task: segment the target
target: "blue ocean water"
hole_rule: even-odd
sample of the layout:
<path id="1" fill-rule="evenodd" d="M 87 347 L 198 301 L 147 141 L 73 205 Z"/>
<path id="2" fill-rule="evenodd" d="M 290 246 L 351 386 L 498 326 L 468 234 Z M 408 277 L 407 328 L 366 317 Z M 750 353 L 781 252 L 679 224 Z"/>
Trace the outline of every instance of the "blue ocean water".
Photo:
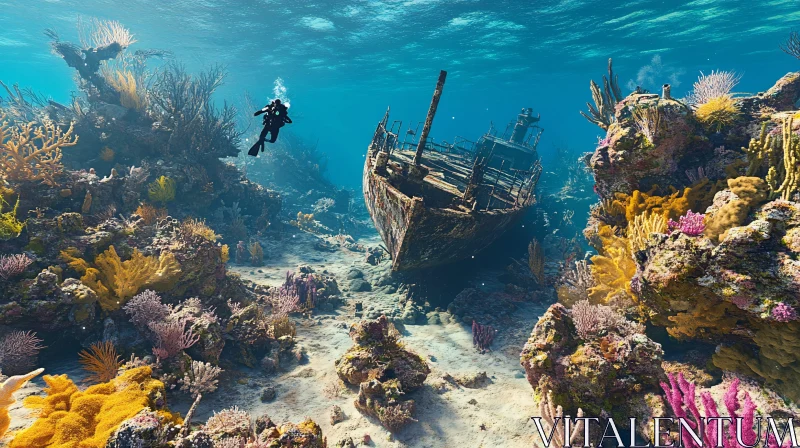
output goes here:
<path id="1" fill-rule="evenodd" d="M 522 106 L 542 114 L 541 125 L 546 129 L 540 148 L 546 166 L 551 149 L 560 144 L 578 153 L 592 150 L 601 131 L 577 114 L 590 99 L 589 78 L 599 81 L 611 56 L 624 93 L 638 85 L 656 92 L 664 82 L 672 83 L 674 97 L 687 93 L 700 71 L 727 70 L 744 74 L 737 90 L 751 93 L 768 89 L 782 74 L 797 69 L 799 62 L 781 52 L 779 46 L 800 18 L 796 0 L 754 1 L 732 0 L 646 1 L 551 0 L 536 2 L 517 0 L 285 0 L 217 1 L 8 0 L 0 2 L 0 81 L 31 88 L 62 102 L 75 90 L 72 69 L 50 53 L 44 28 L 56 28 L 65 40 L 77 40 L 76 22 L 82 17 L 121 21 L 139 40 L 131 49 L 168 49 L 193 72 L 217 63 L 226 65 L 229 75 L 217 98 L 237 102 L 247 91 L 261 103 L 271 98 L 278 78 L 282 80 L 297 120 L 289 129 L 311 141 L 319 141 L 319 149 L 329 155 L 329 176 L 335 183 L 358 187 L 364 152 L 375 126 L 389 105 L 394 119 L 415 122 L 424 118 L 439 69 L 450 72 L 432 133 L 433 137 L 448 140 L 457 134 L 476 139 L 493 122 L 502 130 Z"/>

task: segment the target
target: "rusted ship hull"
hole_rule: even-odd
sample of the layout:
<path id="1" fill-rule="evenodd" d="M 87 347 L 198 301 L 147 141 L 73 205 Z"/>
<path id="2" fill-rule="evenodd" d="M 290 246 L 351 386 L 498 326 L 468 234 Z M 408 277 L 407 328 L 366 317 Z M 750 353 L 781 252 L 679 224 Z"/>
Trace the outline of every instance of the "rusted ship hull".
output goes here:
<path id="1" fill-rule="evenodd" d="M 407 196 L 389 183 L 388 178 L 373 171 L 374 159 L 367 154 L 363 174 L 363 188 L 366 204 L 374 223 L 392 258 L 392 270 L 399 271 L 427 268 L 447 264 L 471 257 L 490 245 L 524 214 L 526 207 L 481 211 L 464 211 L 447 208 L 427 207 L 421 198 Z"/>

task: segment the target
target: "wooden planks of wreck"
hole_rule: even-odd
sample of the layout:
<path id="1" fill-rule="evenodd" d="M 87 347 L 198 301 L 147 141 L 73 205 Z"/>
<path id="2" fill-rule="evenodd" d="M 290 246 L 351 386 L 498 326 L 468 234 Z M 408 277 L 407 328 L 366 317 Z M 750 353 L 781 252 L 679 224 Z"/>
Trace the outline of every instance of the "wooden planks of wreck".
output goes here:
<path id="1" fill-rule="evenodd" d="M 379 124 L 366 153 L 362 183 L 367 208 L 392 260 L 392 270 L 399 271 L 428 268 L 451 263 L 473 256 L 491 244 L 521 218 L 534 201 L 534 191 L 541 169 L 535 149 L 542 129 L 532 125 L 540 118 L 531 116 L 531 109 L 523 110 L 514 126 L 511 139 L 499 138 L 491 130 L 476 143 L 457 138 L 457 144 L 428 142 L 428 134 L 447 73 L 441 72 L 424 127 L 417 144 L 413 142 L 416 132 L 408 131 L 403 141 L 399 142 L 399 127 L 396 121 L 389 126 L 389 110 Z M 533 145 L 525 137 L 528 129 L 538 128 Z M 411 134 L 411 142 L 406 141 Z"/>
<path id="2" fill-rule="evenodd" d="M 385 176 L 374 172 L 374 158 L 368 156 L 364 166 L 363 179 L 363 188 L 366 204 L 374 223 L 392 258 L 392 270 L 399 271 L 427 268 L 450 263 L 475 255 L 493 242 L 511 225 L 521 217 L 525 209 L 520 207 L 500 210 L 472 211 L 427 207 L 422 198 L 407 196 L 391 185 Z"/>

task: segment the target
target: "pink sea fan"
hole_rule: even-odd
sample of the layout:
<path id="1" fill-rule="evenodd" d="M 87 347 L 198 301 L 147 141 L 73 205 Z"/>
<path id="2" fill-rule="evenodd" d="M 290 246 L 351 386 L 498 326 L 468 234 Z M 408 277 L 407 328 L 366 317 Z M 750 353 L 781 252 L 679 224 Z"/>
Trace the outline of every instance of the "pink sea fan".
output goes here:
<path id="1" fill-rule="evenodd" d="M 685 215 L 680 217 L 678 223 L 670 219 L 668 222 L 668 227 L 670 231 L 676 230 L 676 229 L 685 234 L 691 236 L 699 236 L 705 231 L 704 215 L 699 213 L 693 213 L 690 209 Z"/>
<path id="2" fill-rule="evenodd" d="M 137 328 L 144 329 L 149 328 L 151 323 L 165 321 L 172 311 L 172 307 L 161 302 L 161 297 L 155 292 L 151 290 L 145 290 L 129 300 L 124 307 L 124 311 L 131 316 L 131 321 Z"/>
<path id="3" fill-rule="evenodd" d="M 792 307 L 788 305 L 783 302 L 779 302 L 772 308 L 771 315 L 773 319 L 779 322 L 787 322 L 792 321 L 797 319 L 797 314 L 796 310 Z"/>
<path id="4" fill-rule="evenodd" d="M 149 326 L 152 331 L 156 334 L 157 340 L 157 345 L 153 349 L 153 353 L 161 359 L 167 359 L 192 346 L 200 339 L 200 335 L 194 335 L 191 328 L 185 330 L 187 321 L 185 318 L 166 322 L 152 322 Z"/>
<path id="5" fill-rule="evenodd" d="M 3 255 L 0 259 L 0 276 L 5 280 L 23 273 L 34 260 L 24 254 L 15 254 L 13 255 Z"/>

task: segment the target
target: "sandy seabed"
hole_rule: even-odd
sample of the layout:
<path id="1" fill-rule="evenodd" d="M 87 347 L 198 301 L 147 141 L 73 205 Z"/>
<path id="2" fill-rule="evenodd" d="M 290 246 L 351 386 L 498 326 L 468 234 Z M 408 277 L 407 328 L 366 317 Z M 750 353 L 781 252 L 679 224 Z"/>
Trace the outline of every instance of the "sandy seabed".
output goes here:
<path id="1" fill-rule="evenodd" d="M 349 325 L 358 321 L 354 311 L 354 302 L 361 302 L 365 312 L 390 310 L 399 306 L 397 293 L 348 291 L 347 274 L 353 267 L 361 270 L 368 281 L 384 276 L 390 271 L 390 261 L 384 261 L 377 266 L 366 264 L 363 253 L 340 248 L 330 252 L 314 250 L 315 235 L 299 232 L 278 242 L 264 241 L 266 257 L 264 267 L 233 266 L 229 268 L 246 279 L 272 286 L 282 284 L 287 271 L 295 271 L 299 265 L 310 265 L 317 273 L 325 270 L 337 278 L 346 303 L 333 311 L 297 320 L 297 343 L 306 349 L 307 361 L 275 374 L 266 375 L 258 369 L 244 369 L 226 373 L 217 391 L 204 397 L 199 407 L 195 422 L 204 421 L 216 411 L 235 405 L 250 412 L 253 417 L 266 414 L 275 422 L 299 422 L 308 416 L 320 425 L 331 446 L 349 436 L 358 444 L 369 434 L 372 447 L 533 447 L 538 436 L 530 417 L 538 414 L 532 390 L 519 363 L 519 353 L 537 319 L 549 304 L 522 304 L 506 327 L 501 328 L 490 352 L 481 354 L 473 347 L 471 331 L 467 325 L 445 318 L 443 324 L 403 325 L 403 343 L 428 361 L 431 372 L 422 388 L 409 394 L 417 403 L 416 422 L 393 434 L 382 427 L 375 419 L 362 415 L 353 404 L 357 394 L 355 388 L 337 387 L 339 383 L 333 363 L 353 344 L 348 334 Z M 26 396 L 42 393 L 43 382 L 40 376 L 16 394 L 17 401 L 11 408 L 12 432 L 28 426 L 32 421 L 29 411 L 22 406 L 21 400 Z M 84 376 L 76 360 L 68 363 L 44 364 L 47 374 L 66 374 L 78 380 Z M 490 381 L 476 388 L 461 387 L 452 378 L 474 375 L 485 371 Z M 473 286 L 488 290 L 503 288 L 494 280 L 497 273 L 486 272 L 483 278 L 472 279 Z M 191 403 L 168 396 L 171 409 L 185 413 Z M 329 421 L 333 404 L 344 410 L 345 420 L 334 425 Z M 265 403 L 261 401 L 261 392 L 268 385 L 276 389 L 276 399 Z M 362 245 L 373 246 L 380 243 L 378 236 L 359 240 Z"/>

